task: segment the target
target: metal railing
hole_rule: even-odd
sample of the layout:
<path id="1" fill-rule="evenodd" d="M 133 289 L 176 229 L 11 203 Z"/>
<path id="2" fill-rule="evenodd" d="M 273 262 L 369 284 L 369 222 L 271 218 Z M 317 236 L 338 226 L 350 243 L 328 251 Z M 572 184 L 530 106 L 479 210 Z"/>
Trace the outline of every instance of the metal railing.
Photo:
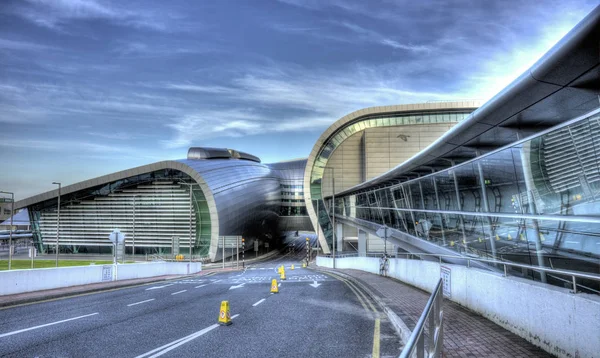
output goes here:
<path id="1" fill-rule="evenodd" d="M 441 357 L 443 342 L 443 301 L 442 288 L 443 282 L 440 278 L 426 305 L 424 310 L 410 336 L 400 356 L 401 358 L 416 357 L 420 358 L 425 357 Z M 425 323 L 428 322 L 428 333 L 426 337 L 425 333 Z M 427 345 L 424 344 L 427 337 Z"/>
<path id="2" fill-rule="evenodd" d="M 600 275 L 575 271 L 555 269 L 551 268 L 529 265 L 510 262 L 465 256 L 450 255 L 426 253 L 397 253 L 397 256 L 405 255 L 407 260 L 410 257 L 416 257 L 427 256 L 437 258 L 442 265 L 444 259 L 461 260 L 466 261 L 466 266 L 471 268 L 471 263 L 472 261 L 496 265 L 501 265 L 503 268 L 504 277 L 508 277 L 508 267 L 515 267 L 540 272 L 544 272 L 553 275 L 559 275 L 566 276 L 571 278 L 570 283 L 572 285 L 573 293 L 578 293 L 578 286 L 584 289 L 600 294 L 600 291 L 594 289 L 577 283 L 577 279 L 585 279 L 594 281 L 600 283 Z M 357 257 L 359 253 L 351 253 L 347 254 L 336 254 L 336 258 L 353 257 Z M 567 280 L 554 276 L 552 277 L 565 282 Z M 328 257 L 331 255 L 319 255 L 324 257 Z"/>

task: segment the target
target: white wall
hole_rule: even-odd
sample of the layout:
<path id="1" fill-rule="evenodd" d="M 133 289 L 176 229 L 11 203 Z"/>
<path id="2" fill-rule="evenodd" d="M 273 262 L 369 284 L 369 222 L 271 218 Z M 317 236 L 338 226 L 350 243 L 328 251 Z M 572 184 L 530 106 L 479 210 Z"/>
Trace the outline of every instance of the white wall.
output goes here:
<path id="1" fill-rule="evenodd" d="M 89 266 L 69 267 L 0 271 L 0 296 L 28 292 L 74 286 L 103 282 L 103 266 L 112 267 L 114 272 L 114 265 L 93 265 Z M 169 275 L 181 275 L 195 273 L 201 271 L 201 263 L 170 262 L 166 263 L 146 263 L 117 265 L 117 274 L 112 276 L 110 281 L 114 280 L 116 275 L 120 281 L 121 280 Z"/>
<path id="2" fill-rule="evenodd" d="M 581 293 L 571 294 L 569 290 L 515 277 L 506 277 L 487 271 L 456 265 L 442 264 L 451 270 L 451 300 L 476 312 L 499 325 L 547 351 L 560 357 L 598 357 L 600 350 L 600 297 Z M 399 259 L 390 259 L 389 276 L 430 292 L 434 289 L 440 276 L 440 264 L 435 262 Z M 336 268 L 353 268 L 378 274 L 379 259 L 367 257 L 336 258 Z M 331 267 L 332 263 L 330 258 L 317 257 L 317 265 Z"/>

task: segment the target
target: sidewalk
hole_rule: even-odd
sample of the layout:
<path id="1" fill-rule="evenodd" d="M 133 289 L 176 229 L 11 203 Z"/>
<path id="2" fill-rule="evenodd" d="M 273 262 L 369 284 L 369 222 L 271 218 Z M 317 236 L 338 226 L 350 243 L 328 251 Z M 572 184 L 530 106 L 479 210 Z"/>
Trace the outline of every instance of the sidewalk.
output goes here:
<path id="1" fill-rule="evenodd" d="M 514 334 L 479 315 L 466 309 L 455 303 L 444 299 L 444 326 L 443 357 L 553 357 L 550 354 L 531 344 L 524 339 Z M 347 274 L 367 287 L 393 311 L 401 318 L 412 332 L 431 294 L 393 279 L 357 270 L 343 269 L 337 271 Z"/>

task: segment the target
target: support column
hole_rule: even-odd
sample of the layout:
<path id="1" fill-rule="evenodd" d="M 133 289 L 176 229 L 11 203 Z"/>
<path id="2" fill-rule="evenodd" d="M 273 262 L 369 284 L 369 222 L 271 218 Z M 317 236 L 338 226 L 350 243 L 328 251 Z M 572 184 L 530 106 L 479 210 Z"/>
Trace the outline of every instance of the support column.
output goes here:
<path id="1" fill-rule="evenodd" d="M 455 189 L 457 204 L 458 211 L 462 211 L 461 197 L 454 168 L 451 169 Z M 465 231 L 464 226 L 464 221 L 462 213 L 461 215 L 460 213 L 459 218 L 462 234 L 464 248 L 466 252 L 468 247 L 467 244 L 467 240 Z M 452 159 L 451 163 L 452 167 L 454 167 L 455 163 Z"/>
<path id="2" fill-rule="evenodd" d="M 363 256 L 362 257 L 366 256 L 367 252 L 367 238 L 368 234 L 365 231 L 358 229 L 358 248 L 359 256 Z"/>
<path id="3" fill-rule="evenodd" d="M 438 190 L 436 177 L 434 175 L 432 178 L 434 189 L 436 202 L 436 206 L 438 211 L 441 211 L 441 205 L 440 203 Z M 439 214 L 440 218 L 441 230 L 442 239 L 444 247 L 446 244 L 445 232 L 445 228 L 446 222 L 445 221 L 444 214 Z"/>
<path id="4" fill-rule="evenodd" d="M 528 206 L 530 214 L 538 215 L 535 200 L 533 193 L 533 189 L 535 188 L 533 178 L 531 171 L 531 164 L 529 159 L 530 153 L 529 143 L 524 143 L 520 151 L 523 173 L 529 205 Z M 545 267 L 544 259 L 538 220 L 534 219 L 532 221 L 535 233 L 535 240 L 537 260 L 540 267 Z M 546 283 L 546 272 L 540 272 L 541 282 Z M 576 290 L 575 286 L 573 290 Z"/>
<path id="5" fill-rule="evenodd" d="M 344 233 L 343 227 L 344 225 L 339 223 L 337 224 L 336 225 L 336 251 L 338 252 L 342 252 L 343 250 L 343 231 Z"/>
<path id="6" fill-rule="evenodd" d="M 482 202 L 483 204 L 483 209 L 486 213 L 490 213 L 487 194 L 487 189 L 486 189 L 482 166 L 480 161 L 477 161 L 477 167 L 481 189 Z M 496 251 L 495 234 L 495 230 L 492 219 L 489 215 L 487 218 L 491 236 L 490 237 L 490 243 L 492 254 L 493 259 L 496 260 Z"/>

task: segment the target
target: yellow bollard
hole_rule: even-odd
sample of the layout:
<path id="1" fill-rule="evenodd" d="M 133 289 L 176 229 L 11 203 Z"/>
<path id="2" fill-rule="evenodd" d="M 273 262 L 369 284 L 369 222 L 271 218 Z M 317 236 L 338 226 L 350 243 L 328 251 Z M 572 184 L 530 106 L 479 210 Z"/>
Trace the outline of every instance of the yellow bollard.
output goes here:
<path id="1" fill-rule="evenodd" d="M 222 301 L 220 311 L 218 323 L 221 325 L 231 325 L 232 323 L 230 313 L 229 302 L 227 301 Z"/>
<path id="2" fill-rule="evenodd" d="M 271 287 L 271 291 L 269 292 L 274 293 L 278 293 L 278 284 L 276 279 L 273 279 L 272 282 Z"/>
<path id="3" fill-rule="evenodd" d="M 285 270 L 282 270 L 281 274 L 280 275 L 280 279 L 282 280 L 286 280 Z"/>
<path id="4" fill-rule="evenodd" d="M 294 270 L 294 266 L 292 263 L 291 268 L 291 270 Z"/>
<path id="5" fill-rule="evenodd" d="M 306 268 L 306 264 L 304 262 L 302 265 L 302 268 Z"/>

